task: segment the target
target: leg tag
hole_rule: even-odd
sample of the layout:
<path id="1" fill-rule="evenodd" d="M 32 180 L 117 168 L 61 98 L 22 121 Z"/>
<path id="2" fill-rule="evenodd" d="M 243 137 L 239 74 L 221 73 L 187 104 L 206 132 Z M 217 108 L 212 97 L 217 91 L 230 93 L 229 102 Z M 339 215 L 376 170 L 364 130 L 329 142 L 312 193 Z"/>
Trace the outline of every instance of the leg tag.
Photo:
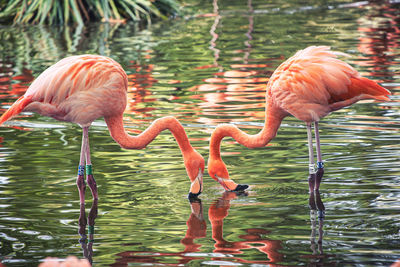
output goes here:
<path id="1" fill-rule="evenodd" d="M 86 174 L 89 175 L 93 175 L 92 166 L 93 165 L 86 165 Z"/>

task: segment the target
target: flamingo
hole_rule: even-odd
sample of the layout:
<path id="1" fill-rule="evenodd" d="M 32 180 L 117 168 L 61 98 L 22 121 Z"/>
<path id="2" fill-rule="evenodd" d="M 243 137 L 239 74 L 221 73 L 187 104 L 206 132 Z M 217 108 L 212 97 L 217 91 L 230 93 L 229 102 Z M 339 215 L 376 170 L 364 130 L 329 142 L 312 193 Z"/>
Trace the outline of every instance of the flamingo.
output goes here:
<path id="1" fill-rule="evenodd" d="M 66 260 L 53 257 L 46 257 L 42 263 L 40 263 L 38 267 L 66 267 L 70 266 L 81 267 L 90 267 L 92 266 L 88 260 L 86 259 L 78 259 L 77 257 L 73 256 L 69 256 L 65 259 Z"/>
<path id="2" fill-rule="evenodd" d="M 64 58 L 44 71 L 30 86 L 27 90 L 0 118 L 0 125 L 22 111 L 36 112 L 44 116 L 48 116 L 58 120 L 76 123 L 82 127 L 82 143 L 78 170 L 77 183 L 81 204 L 84 204 L 86 187 L 84 176 L 86 161 L 86 180 L 91 190 L 93 199 L 98 199 L 97 185 L 93 175 L 89 143 L 89 128 L 92 122 L 100 117 L 104 117 L 111 136 L 122 148 L 131 149 L 142 149 L 152 142 L 159 133 L 167 129 L 171 131 L 177 141 L 183 155 L 185 168 L 192 183 L 190 189 L 188 197 L 193 198 L 198 196 L 202 191 L 204 164 L 204 159 L 191 145 L 183 127 L 177 119 L 171 116 L 160 118 L 154 121 L 147 129 L 137 136 L 131 136 L 124 130 L 123 121 L 123 113 L 126 107 L 127 99 L 127 76 L 120 64 L 108 57 L 96 55 L 80 55 Z"/>
<path id="3" fill-rule="evenodd" d="M 272 75 L 267 85 L 266 96 L 265 121 L 263 128 L 258 134 L 250 135 L 242 131 L 234 125 L 228 124 L 218 125 L 212 133 L 209 146 L 210 152 L 208 163 L 208 172 L 211 177 L 222 185 L 226 191 L 243 191 L 249 186 L 235 183 L 229 176 L 228 170 L 220 155 L 220 145 L 224 137 L 228 136 L 232 137 L 240 144 L 250 148 L 264 147 L 275 137 L 282 121 L 285 117 L 291 115 L 306 123 L 309 152 L 309 191 L 319 190 L 322 175 L 315 175 L 324 171 L 324 166 L 321 153 L 318 122 L 330 113 L 364 99 L 372 99 L 384 101 L 389 101 L 390 92 L 373 81 L 363 77 L 350 65 L 338 59 L 337 56 L 347 56 L 343 53 L 332 51 L 328 46 L 312 46 L 298 52 L 279 66 Z M 317 171 L 315 168 L 312 135 L 312 122 L 314 124 L 317 158 Z"/>

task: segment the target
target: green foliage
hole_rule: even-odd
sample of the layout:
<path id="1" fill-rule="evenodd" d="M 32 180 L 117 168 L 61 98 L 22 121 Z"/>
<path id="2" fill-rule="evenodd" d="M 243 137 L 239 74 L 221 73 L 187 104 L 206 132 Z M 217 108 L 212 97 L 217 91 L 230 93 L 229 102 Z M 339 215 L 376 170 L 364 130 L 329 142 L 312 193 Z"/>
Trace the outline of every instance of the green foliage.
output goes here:
<path id="1" fill-rule="evenodd" d="M 85 21 L 113 21 L 130 20 L 137 21 L 146 20 L 149 24 L 152 18 L 156 17 L 161 18 L 165 18 L 169 15 L 177 14 L 179 6 L 177 0 L 11 0 L 6 5 L 6 1 L 0 0 L 0 22 L 8 22 L 12 21 L 16 24 L 74 24 L 83 25 Z"/>

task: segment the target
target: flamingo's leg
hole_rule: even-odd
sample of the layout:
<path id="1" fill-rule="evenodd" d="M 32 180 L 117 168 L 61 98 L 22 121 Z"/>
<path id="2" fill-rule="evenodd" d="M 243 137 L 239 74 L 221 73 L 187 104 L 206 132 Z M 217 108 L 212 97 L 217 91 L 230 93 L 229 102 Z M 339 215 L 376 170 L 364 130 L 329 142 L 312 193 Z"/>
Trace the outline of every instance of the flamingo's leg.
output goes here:
<path id="1" fill-rule="evenodd" d="M 92 165 L 90 155 L 89 135 L 89 127 L 84 127 L 83 129 L 83 133 L 85 137 L 86 141 L 87 140 L 85 149 L 86 163 L 86 180 L 89 187 L 91 191 L 93 198 L 93 199 L 97 200 L 98 198 L 97 185 L 93 175 Z"/>
<path id="2" fill-rule="evenodd" d="M 319 133 L 318 122 L 314 122 L 315 129 L 314 127 L 315 133 L 316 144 L 317 160 L 317 170 L 316 177 L 315 190 L 319 190 L 319 189 L 323 174 L 324 174 L 324 164 L 322 160 L 322 155 L 320 145 L 320 138 Z"/>
<path id="3" fill-rule="evenodd" d="M 83 130 L 82 138 L 81 151 L 80 156 L 80 160 L 78 168 L 78 174 L 76 182 L 78 188 L 80 199 L 80 204 L 83 205 L 84 205 L 85 201 L 85 192 L 86 186 L 84 178 L 85 164 L 86 143 L 87 141 L 85 137 L 84 131 Z"/>
<path id="4" fill-rule="evenodd" d="M 315 171 L 314 152 L 313 148 L 312 135 L 311 123 L 307 122 L 307 134 L 308 138 L 309 158 L 309 188 L 310 192 L 313 192 L 315 187 L 316 174 Z"/>
<path id="5" fill-rule="evenodd" d="M 314 127 L 316 143 L 317 161 L 317 168 L 320 169 L 324 168 L 324 164 L 322 160 L 322 157 L 320 145 L 320 140 L 319 131 L 318 122 L 314 122 Z"/>

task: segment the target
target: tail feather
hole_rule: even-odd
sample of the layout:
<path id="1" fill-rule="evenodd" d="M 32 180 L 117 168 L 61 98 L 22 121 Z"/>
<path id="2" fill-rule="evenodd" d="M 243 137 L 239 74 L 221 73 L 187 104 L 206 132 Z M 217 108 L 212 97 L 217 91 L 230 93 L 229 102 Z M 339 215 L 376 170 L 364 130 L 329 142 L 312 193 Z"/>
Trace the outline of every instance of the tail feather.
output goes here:
<path id="1" fill-rule="evenodd" d="M 0 125 L 1 125 L 6 121 L 17 115 L 21 112 L 22 112 L 25 107 L 30 103 L 32 102 L 32 96 L 21 96 L 0 118 Z"/>
<path id="2" fill-rule="evenodd" d="M 331 95 L 330 104 L 337 102 L 345 101 L 353 99 L 374 99 L 384 101 L 390 101 L 389 95 L 392 93 L 386 89 L 378 84 L 376 82 L 364 77 L 360 77 L 354 78 L 350 78 L 351 83 L 348 87 L 347 92 L 339 95 Z"/>
<path id="3" fill-rule="evenodd" d="M 364 77 L 361 77 L 357 78 L 353 78 L 351 79 L 351 83 L 349 87 L 349 93 L 356 95 L 354 96 L 358 95 L 363 94 L 371 96 L 373 99 L 386 101 L 390 101 L 388 95 L 391 95 L 390 91 L 389 91 L 383 87 L 376 83 L 376 82 Z"/>

